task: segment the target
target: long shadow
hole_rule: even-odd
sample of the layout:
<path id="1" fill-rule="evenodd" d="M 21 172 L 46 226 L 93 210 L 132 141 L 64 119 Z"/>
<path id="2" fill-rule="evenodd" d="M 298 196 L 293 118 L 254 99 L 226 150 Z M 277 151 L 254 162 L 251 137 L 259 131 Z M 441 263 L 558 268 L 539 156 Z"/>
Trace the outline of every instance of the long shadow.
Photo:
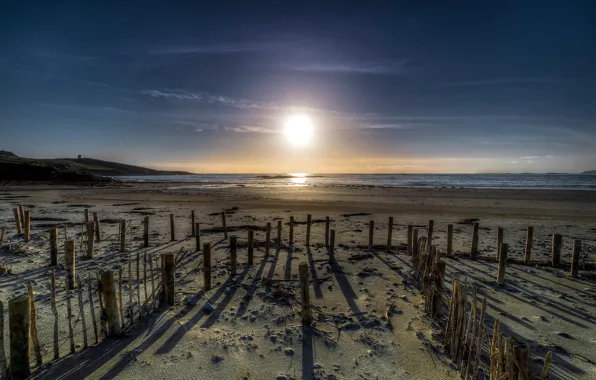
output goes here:
<path id="1" fill-rule="evenodd" d="M 288 246 L 285 266 L 284 273 L 284 279 L 286 280 L 290 280 L 291 278 L 292 264 L 293 248 L 292 246 Z"/>
<path id="2" fill-rule="evenodd" d="M 314 288 L 315 298 L 319 298 L 317 299 L 323 298 L 321 287 L 318 278 L 315 265 L 313 259 L 312 253 L 310 247 L 307 247 L 307 255 L 311 278 L 312 276 Z"/>
<path id="3" fill-rule="evenodd" d="M 203 328 L 208 328 L 212 326 L 216 322 L 218 318 L 232 299 L 234 296 L 239 286 L 236 286 L 229 291 L 221 302 L 219 302 L 214 311 L 210 315 L 208 319 L 200 326 Z M 241 284 L 244 279 L 248 273 L 249 267 L 246 265 L 243 271 L 237 278 L 233 280 L 236 284 Z"/>
<path id="4" fill-rule="evenodd" d="M 267 277 L 270 281 L 273 277 L 276 269 L 276 265 L 279 257 L 280 251 L 279 249 L 276 249 L 275 254 L 271 263 Z"/>
<path id="5" fill-rule="evenodd" d="M 314 354 L 313 337 L 314 333 L 311 326 L 305 325 L 302 329 L 303 334 L 302 349 L 302 379 L 313 379 L 314 358 Z"/>
<path id="6" fill-rule="evenodd" d="M 257 272 L 255 275 L 253 280 L 251 284 L 251 288 L 243 298 L 243 302 L 241 302 L 236 314 L 235 315 L 236 317 L 240 317 L 244 315 L 254 294 L 258 288 L 259 282 L 263 279 L 261 278 L 267 261 L 263 259 Z"/>
<path id="7" fill-rule="evenodd" d="M 334 275 L 343 294 L 350 308 L 354 314 L 360 314 L 361 312 L 356 302 L 357 296 L 352 287 L 342 267 L 336 262 L 328 264 Z"/>

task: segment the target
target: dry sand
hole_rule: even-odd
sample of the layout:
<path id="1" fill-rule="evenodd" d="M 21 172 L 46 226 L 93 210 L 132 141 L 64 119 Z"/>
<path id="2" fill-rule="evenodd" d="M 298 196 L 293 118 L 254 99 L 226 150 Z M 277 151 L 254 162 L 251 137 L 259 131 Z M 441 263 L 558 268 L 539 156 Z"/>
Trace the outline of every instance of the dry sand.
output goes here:
<path id="1" fill-rule="evenodd" d="M 569 265 L 573 239 L 582 239 L 584 264 L 596 262 L 596 193 L 580 191 L 334 188 L 272 188 L 184 189 L 178 184 L 147 184 L 107 188 L 27 187 L 4 188 L 0 193 L 0 226 L 7 227 L 1 259 L 11 267 L 11 273 L 0 278 L 0 299 L 6 302 L 12 295 L 26 290 L 26 281 L 34 280 L 40 333 L 46 361 L 51 359 L 53 318 L 49 306 L 49 224 L 67 224 L 69 238 L 79 239 L 85 206 L 99 213 L 105 238 L 95 249 L 95 260 L 78 260 L 77 269 L 81 275 L 126 264 L 129 256 L 118 252 L 117 235 L 119 218 L 129 219 L 133 237 L 127 248 L 130 255 L 146 251 L 150 257 L 183 249 L 192 252 L 178 269 L 177 305 L 147 317 L 122 339 L 108 340 L 44 368 L 35 377 L 46 379 L 113 378 L 142 379 L 157 378 L 284 379 L 448 379 L 457 377 L 434 336 L 438 334 L 423 317 L 419 292 L 408 282 L 410 270 L 405 248 L 407 224 L 415 224 L 424 236 L 429 218 L 435 220 L 434 244 L 445 251 L 447 223 L 454 223 L 454 250 L 468 254 L 473 226 L 463 219 L 480 219 L 480 259 L 474 262 L 464 257 L 448 259 L 447 281 L 456 276 L 478 286 L 479 297 L 488 297 L 487 320 L 499 319 L 507 333 L 524 338 L 532 345 L 532 365 L 538 370 L 548 349 L 553 351 L 552 379 L 596 378 L 596 290 L 593 272 L 582 269 L 580 279 L 569 279 L 564 268 L 553 269 L 546 266 L 507 265 L 506 287 L 496 287 L 495 251 L 497 226 L 505 228 L 505 242 L 510 244 L 510 258 L 523 258 L 526 225 L 534 226 L 533 261 L 544 261 L 550 257 L 551 233 L 563 234 L 562 264 Z M 284 223 L 283 248 L 267 257 L 261 245 L 255 252 L 255 266 L 246 266 L 246 230 L 231 232 L 239 238 L 239 276 L 230 280 L 228 244 L 221 233 L 207 233 L 207 229 L 220 226 L 220 216 L 211 214 L 234 207 L 239 209 L 227 215 L 228 226 L 263 226 L 272 221 L 274 237 L 278 217 L 287 223 L 291 214 L 301 223 L 309 212 L 315 220 L 330 216 L 336 232 L 338 266 L 328 266 L 323 242 L 324 222 L 313 225 L 310 251 L 305 246 L 305 225 L 296 225 L 294 249 L 288 249 L 288 226 Z M 316 329 L 301 328 L 300 317 L 275 291 L 277 287 L 298 294 L 298 263 L 308 261 L 311 278 L 311 300 L 315 310 Z M 190 237 L 189 210 L 195 210 L 203 231 L 201 240 L 213 244 L 213 290 L 204 293 L 202 272 L 192 271 L 201 260 Z M 32 242 L 26 243 L 15 232 L 12 210 L 15 204 L 24 204 L 38 220 L 32 223 Z M 354 255 L 367 253 L 369 220 L 375 220 L 375 244 L 386 244 L 388 215 L 395 218 L 393 234 L 394 254 L 379 248 L 362 260 L 349 260 Z M 145 214 L 151 215 L 151 244 L 149 250 L 141 249 L 141 222 Z M 175 213 L 177 241 L 169 242 L 169 213 Z M 65 318 L 64 291 L 58 293 L 60 312 Z M 75 325 L 77 345 L 82 343 L 80 320 Z M 390 328 L 384 312 L 393 304 L 392 311 Z M 62 323 L 60 339 L 67 337 L 66 325 Z M 264 232 L 256 231 L 255 239 L 262 243 Z M 203 310 L 208 301 L 215 309 L 210 313 Z M 68 342 L 61 348 L 64 357 L 68 350 Z M 65 273 L 61 268 L 58 273 L 62 283 Z M 125 281 L 125 303 L 129 287 Z"/>

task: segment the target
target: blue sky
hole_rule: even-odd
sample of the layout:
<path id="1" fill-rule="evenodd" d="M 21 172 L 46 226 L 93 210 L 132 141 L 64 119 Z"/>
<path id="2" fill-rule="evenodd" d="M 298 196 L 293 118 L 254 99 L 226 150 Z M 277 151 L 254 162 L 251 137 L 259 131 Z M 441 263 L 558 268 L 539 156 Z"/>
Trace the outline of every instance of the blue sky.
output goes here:
<path id="1" fill-rule="evenodd" d="M 207 172 L 513 172 L 578 171 L 596 168 L 596 3 L 587 1 L 402 2 L 373 2 L 356 6 L 343 2 L 296 3 L 222 2 L 103 2 L 59 1 L 2 4 L 0 14 L 0 148 L 31 157 L 86 156 L 165 168 Z M 309 115 L 316 129 L 311 145 L 299 148 L 288 144 L 281 133 L 285 119 L 292 114 Z"/>

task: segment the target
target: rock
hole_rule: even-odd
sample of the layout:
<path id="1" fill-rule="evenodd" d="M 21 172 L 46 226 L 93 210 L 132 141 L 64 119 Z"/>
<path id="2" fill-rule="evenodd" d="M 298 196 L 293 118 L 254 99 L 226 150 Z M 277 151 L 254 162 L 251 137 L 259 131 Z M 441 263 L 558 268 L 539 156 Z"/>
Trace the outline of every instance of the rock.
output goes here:
<path id="1" fill-rule="evenodd" d="M 224 358 L 218 355 L 214 354 L 211 357 L 211 359 L 212 363 L 216 364 L 224 360 Z"/>
<path id="2" fill-rule="evenodd" d="M 195 306 L 198 302 L 198 297 L 195 295 L 187 295 L 185 296 L 184 296 L 183 300 L 187 306 Z"/>
<path id="3" fill-rule="evenodd" d="M 255 322 L 257 319 L 256 315 L 251 315 L 250 318 L 250 322 Z"/>
<path id="4" fill-rule="evenodd" d="M 215 307 L 209 302 L 207 302 L 202 308 L 202 310 L 206 312 L 206 313 L 210 313 L 214 311 L 215 309 Z"/>
<path id="5" fill-rule="evenodd" d="M 284 348 L 284 353 L 288 356 L 293 356 L 294 354 L 294 349 L 290 348 L 286 348 L 285 350 Z"/>
<path id="6" fill-rule="evenodd" d="M 557 334 L 557 335 L 567 339 L 575 339 L 569 334 L 564 332 L 560 332 L 558 333 Z"/>
<path id="7" fill-rule="evenodd" d="M 276 380 L 289 380 L 289 378 L 285 375 L 277 375 L 276 378 Z"/>

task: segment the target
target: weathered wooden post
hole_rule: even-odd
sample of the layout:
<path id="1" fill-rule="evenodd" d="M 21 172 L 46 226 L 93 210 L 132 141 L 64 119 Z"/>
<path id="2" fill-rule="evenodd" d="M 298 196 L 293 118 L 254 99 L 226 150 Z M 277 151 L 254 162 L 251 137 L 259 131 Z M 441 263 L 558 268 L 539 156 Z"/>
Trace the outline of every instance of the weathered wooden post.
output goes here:
<path id="1" fill-rule="evenodd" d="M 105 270 L 100 273 L 101 279 L 101 289 L 102 297 L 104 301 L 107 330 L 109 336 L 116 336 L 120 334 L 121 330 L 116 292 L 114 282 L 114 274 L 112 270 Z M 132 286 L 129 283 L 129 288 Z"/>
<path id="2" fill-rule="evenodd" d="M 552 237 L 552 256 L 551 260 L 552 262 L 552 266 L 556 266 L 560 264 L 560 258 L 562 242 L 562 235 L 560 234 L 553 234 Z"/>
<path id="3" fill-rule="evenodd" d="M 204 269 L 204 290 L 208 292 L 211 288 L 211 250 L 210 243 L 204 243 L 203 245 Z"/>
<path id="4" fill-rule="evenodd" d="M 144 294 L 145 304 L 148 310 L 149 306 L 148 286 L 147 279 L 147 251 L 146 251 L 144 252 L 143 253 L 143 280 Z"/>
<path id="5" fill-rule="evenodd" d="M 25 232 L 24 237 L 26 242 L 29 242 L 30 240 L 30 211 L 26 209 L 25 214 L 24 222 L 25 226 Z"/>
<path id="6" fill-rule="evenodd" d="M 508 248 L 508 244 L 504 243 L 502 243 L 500 249 L 499 259 L 498 266 L 498 270 L 497 283 L 502 286 L 505 282 L 505 271 L 507 258 Z"/>
<path id="7" fill-rule="evenodd" d="M 67 289 L 70 290 L 75 288 L 75 283 L 74 281 L 76 269 L 75 256 L 75 240 L 68 240 L 64 242 L 65 256 L 65 261 L 67 273 Z"/>
<path id="8" fill-rule="evenodd" d="M 271 230 L 271 224 L 269 221 L 266 225 L 265 247 L 266 255 L 267 257 L 270 253 L 270 248 Z"/>
<path id="9" fill-rule="evenodd" d="M 309 279 L 308 268 L 308 264 L 305 262 L 301 262 L 299 265 L 299 274 L 301 290 L 301 298 L 302 308 L 301 312 L 302 320 L 303 324 L 309 325 L 312 321 L 312 314 L 310 304 Z"/>
<path id="10" fill-rule="evenodd" d="M 31 281 L 29 281 L 27 285 L 28 287 L 28 296 L 30 303 L 30 317 L 31 337 L 36 360 L 36 366 L 41 367 L 43 363 L 41 352 L 41 348 L 38 336 L 37 328 L 36 311 L 33 290 Z"/>
<path id="11" fill-rule="evenodd" d="M 19 214 L 18 208 L 13 208 L 13 212 L 14 214 L 17 231 L 18 235 L 22 233 L 21 220 Z"/>
<path id="12" fill-rule="evenodd" d="M 389 217 L 388 226 L 387 248 L 387 252 L 391 252 L 392 242 L 393 223 L 394 222 L 393 217 Z"/>
<path id="13" fill-rule="evenodd" d="M 369 242 L 368 247 L 369 245 L 369 250 L 371 250 L 373 249 L 374 241 L 374 220 L 370 220 L 369 225 Z"/>
<path id="14" fill-rule="evenodd" d="M 578 275 L 579 265 L 581 250 L 581 240 L 576 240 L 574 241 L 572 257 L 571 270 L 571 277 L 575 279 Z"/>
<path id="15" fill-rule="evenodd" d="M 72 294 L 71 290 L 67 290 L 66 293 L 67 314 L 68 326 L 69 341 L 70 349 L 70 353 L 73 354 L 77 351 L 76 350 L 74 338 L 74 330 L 72 320 Z"/>
<path id="16" fill-rule="evenodd" d="M 84 217 L 85 225 L 86 227 L 89 223 L 89 210 L 90 209 L 86 208 L 84 210 Z"/>
<path id="17" fill-rule="evenodd" d="M 0 229 L 0 249 L 1 249 L 3 245 L 3 241 L 5 233 L 5 228 L 3 227 L 1 228 Z"/>
<path id="18" fill-rule="evenodd" d="M 84 349 L 88 348 L 87 329 L 86 324 L 86 320 L 84 311 L 83 292 L 83 287 L 79 276 L 77 274 L 77 284 L 78 290 L 77 292 L 79 309 L 79 313 L 81 320 L 81 328 L 83 336 L 83 347 Z M 93 231 L 93 222 L 89 222 L 92 226 L 91 228 Z M 33 321 L 33 312 L 32 314 L 32 323 Z M 32 333 L 33 331 L 33 322 L 32 324 Z M 35 345 L 35 340 L 34 343 Z"/>
<path id="19" fill-rule="evenodd" d="M 125 252 L 126 250 L 126 221 L 123 219 L 121 219 L 120 222 L 120 250 L 121 252 Z"/>
<path id="20" fill-rule="evenodd" d="M 93 328 L 94 335 L 95 339 L 95 344 L 98 344 L 99 340 L 98 339 L 98 332 L 97 323 L 94 305 L 93 296 L 92 278 L 89 276 L 88 280 L 88 284 L 87 291 L 88 289 L 89 306 Z M 57 350 L 58 344 L 58 315 L 56 310 L 55 314 L 56 320 L 54 330 L 54 334 L 55 349 L 54 351 L 55 355 L 55 359 L 59 358 L 59 354 Z M 55 294 L 53 300 L 54 304 L 53 307 L 55 307 Z M 100 307 L 101 310 L 101 304 Z"/>
<path id="21" fill-rule="evenodd" d="M 413 251 L 413 225 L 411 224 L 409 224 L 407 230 L 407 245 L 408 245 L 407 249 L 407 253 L 408 255 L 412 255 Z"/>
<path id="22" fill-rule="evenodd" d="M 164 298 L 165 304 L 169 306 L 173 306 L 175 301 L 175 273 L 176 269 L 175 264 L 175 257 L 174 253 L 170 252 L 163 255 L 164 259 Z"/>
<path id="23" fill-rule="evenodd" d="M 60 356 L 59 351 L 59 344 L 58 340 L 59 330 L 59 317 L 57 309 L 56 300 L 56 276 L 55 271 L 56 270 L 52 269 L 51 274 L 51 281 L 50 298 L 52 314 L 54 315 L 53 341 L 53 346 L 54 360 L 59 359 Z"/>
<path id="24" fill-rule="evenodd" d="M 500 247 L 503 242 L 504 234 L 504 230 L 502 227 L 498 227 L 497 232 L 497 247 L 496 251 L 497 261 L 499 257 L 500 255 Z"/>
<path id="25" fill-rule="evenodd" d="M 24 209 L 23 205 L 19 205 L 19 213 L 21 221 L 21 223 L 24 227 L 25 219 Z"/>
<path id="26" fill-rule="evenodd" d="M 230 274 L 232 277 L 237 275 L 237 236 L 233 235 L 231 236 L 230 237 Z"/>
<path id="27" fill-rule="evenodd" d="M 413 245 L 412 254 L 413 256 L 418 254 L 418 237 L 419 231 L 416 227 L 416 229 L 413 229 L 412 236 L 413 241 Z"/>
<path id="28" fill-rule="evenodd" d="M 95 227 L 95 237 L 96 243 L 102 242 L 101 241 L 101 234 L 100 223 L 97 212 L 93 212 L 92 214 Z"/>
<path id="29" fill-rule="evenodd" d="M 453 224 L 448 224 L 447 233 L 447 250 L 446 254 L 449 258 L 452 255 L 453 251 Z"/>
<path id="30" fill-rule="evenodd" d="M 325 246 L 328 247 L 329 245 L 329 240 L 330 222 L 330 217 L 328 216 L 326 216 L 325 227 Z"/>
<path id="31" fill-rule="evenodd" d="M 94 256 L 94 223 L 90 221 L 87 225 L 87 257 L 89 258 L 93 258 Z"/>
<path id="32" fill-rule="evenodd" d="M 123 269 L 121 266 L 118 270 L 118 299 L 120 320 L 121 326 L 125 326 L 124 312 L 123 297 Z"/>
<path id="33" fill-rule="evenodd" d="M 248 265 L 253 265 L 254 257 L 254 231 L 252 230 L 248 230 L 248 246 L 247 250 L 248 256 Z"/>
<path id="34" fill-rule="evenodd" d="M 50 266 L 57 266 L 58 264 L 58 228 L 53 226 L 50 230 Z"/>
<path id="35" fill-rule="evenodd" d="M 226 222 L 226 219 L 225 212 L 221 212 L 222 226 L 224 234 L 224 238 L 227 239 L 228 237 Z"/>
<path id="36" fill-rule="evenodd" d="M 193 210 L 191 210 L 191 236 L 195 236 L 196 231 L 195 226 L 195 211 Z"/>
<path id="37" fill-rule="evenodd" d="M 143 235 L 143 247 L 149 247 L 149 216 L 145 216 L 143 226 L 144 226 Z"/>
<path id="38" fill-rule="evenodd" d="M 293 245 L 294 231 L 294 216 L 290 216 L 289 227 L 289 245 L 291 246 Z"/>
<path id="39" fill-rule="evenodd" d="M 200 223 L 195 223 L 195 236 L 196 250 L 197 252 L 200 251 L 201 244 L 200 235 Z"/>
<path id="40" fill-rule="evenodd" d="M 431 251 L 433 235 L 434 224 L 434 220 L 429 220 L 428 226 L 427 245 L 427 254 L 429 254 L 430 256 Z"/>
<path id="41" fill-rule="evenodd" d="M 479 232 L 479 223 L 474 223 L 473 226 L 472 245 L 471 243 L 470 259 L 475 260 L 477 259 L 478 252 Z"/>
<path id="42" fill-rule="evenodd" d="M 171 241 L 175 241 L 175 227 L 174 214 L 170 214 L 170 229 Z"/>
<path id="43" fill-rule="evenodd" d="M 306 245 L 307 247 L 310 246 L 310 238 L 311 230 L 312 216 L 313 215 L 309 214 L 307 216 L 306 236 Z"/>
<path id="44" fill-rule="evenodd" d="M 330 232 L 329 249 L 328 247 L 329 255 L 329 262 L 335 262 L 334 250 L 335 240 L 335 230 L 331 228 Z"/>
<path id="45" fill-rule="evenodd" d="M 527 229 L 526 239 L 525 252 L 525 263 L 528 264 L 531 262 L 531 255 L 533 236 L 533 226 L 528 226 Z"/>
<path id="46" fill-rule="evenodd" d="M 23 294 L 14 297 L 8 301 L 9 319 L 10 358 L 10 371 L 14 379 L 24 379 L 29 377 L 31 372 L 30 369 L 30 302 L 28 294 Z"/>
<path id="47" fill-rule="evenodd" d="M 4 315 L 4 304 L 0 299 L 0 379 L 8 379 L 8 373 L 6 357 L 4 339 L 4 324 L 5 320 Z"/>
<path id="48" fill-rule="evenodd" d="M 282 221 L 280 220 L 278 220 L 277 229 L 277 249 L 280 250 L 281 248 L 282 230 Z"/>
<path id="49" fill-rule="evenodd" d="M 136 256 L 136 272 L 137 286 L 136 288 L 137 298 L 139 306 L 139 321 L 142 317 L 142 305 L 140 293 L 141 278 L 140 275 L 140 253 L 141 252 L 137 251 Z"/>

